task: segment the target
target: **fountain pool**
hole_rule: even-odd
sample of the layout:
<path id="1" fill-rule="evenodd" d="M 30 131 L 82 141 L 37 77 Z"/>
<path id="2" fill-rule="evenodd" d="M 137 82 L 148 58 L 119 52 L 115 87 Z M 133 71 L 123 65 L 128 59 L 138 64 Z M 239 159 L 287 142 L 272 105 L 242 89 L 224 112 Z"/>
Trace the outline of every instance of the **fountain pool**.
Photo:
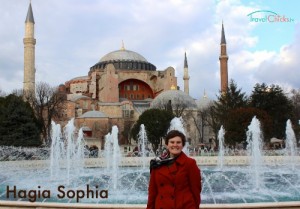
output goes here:
<path id="1" fill-rule="evenodd" d="M 1 172 L 0 177 L 0 200 L 24 201 L 37 202 L 92 203 L 105 204 L 145 204 L 147 200 L 147 192 L 149 176 L 149 169 L 143 169 L 141 163 L 141 167 L 120 167 L 116 186 L 111 175 L 111 169 L 101 168 L 85 168 L 83 172 L 79 174 L 67 176 L 63 175 L 56 179 L 49 178 L 49 169 L 40 167 L 28 169 L 5 168 L 6 172 Z M 278 165 L 268 166 L 264 166 L 260 174 L 263 183 L 257 188 L 251 177 L 248 166 L 224 166 L 221 170 L 216 166 L 205 166 L 201 166 L 203 191 L 201 195 L 203 204 L 208 204 L 243 203 L 271 202 L 300 201 L 300 167 L 298 164 L 295 170 L 289 169 L 289 166 Z M 49 194 L 42 195 L 42 191 L 49 191 Z M 93 190 L 88 196 L 87 192 L 87 185 L 89 190 Z M 17 189 L 14 196 L 14 186 Z M 33 190 L 30 195 L 28 190 Z M 7 187 L 10 191 L 8 196 Z M 37 196 L 40 192 L 40 197 Z"/>
<path id="2" fill-rule="evenodd" d="M 8 208 L 7 202 L 17 208 L 21 208 L 22 204 L 27 207 L 29 202 L 33 208 L 93 208 L 97 207 L 102 208 L 145 208 L 149 178 L 149 172 L 148 165 L 151 158 L 143 157 L 121 158 L 110 158 L 106 160 L 102 158 L 87 159 L 75 157 L 79 152 L 70 151 L 68 156 L 65 152 L 50 160 L 14 161 L 0 162 L 0 208 Z M 300 208 L 300 158 L 294 154 L 283 156 L 262 156 L 260 152 L 259 127 L 259 122 L 255 117 L 248 129 L 249 156 L 222 157 L 222 166 L 217 166 L 220 157 L 194 157 L 201 169 L 202 181 L 201 208 L 270 208 L 276 206 L 276 208 Z M 112 133 L 107 135 L 107 139 L 110 150 L 110 156 L 117 156 L 119 149 L 116 138 L 118 129 L 113 128 Z M 78 137 L 72 136 L 75 142 L 82 139 L 80 133 Z M 71 146 L 77 151 L 81 141 L 75 146 Z M 263 203 L 271 205 L 270 207 L 263 207 Z M 114 166 L 114 161 L 118 162 L 118 166 Z M 58 207 L 57 203 L 65 204 Z M 292 167 L 288 162 L 292 160 Z M 56 206 L 51 205 L 47 204 L 56 204 Z"/>

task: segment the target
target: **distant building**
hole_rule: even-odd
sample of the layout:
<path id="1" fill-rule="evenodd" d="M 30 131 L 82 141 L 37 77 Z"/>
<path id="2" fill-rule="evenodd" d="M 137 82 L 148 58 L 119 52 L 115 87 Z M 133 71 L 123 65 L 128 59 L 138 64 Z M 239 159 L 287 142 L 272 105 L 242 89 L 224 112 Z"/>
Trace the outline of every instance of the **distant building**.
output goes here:
<path id="1" fill-rule="evenodd" d="M 149 62 L 141 55 L 135 52 L 126 50 L 123 45 L 121 49 L 109 53 L 104 56 L 95 64 L 89 70 L 88 75 L 71 79 L 59 87 L 66 92 L 68 103 L 68 110 L 66 113 L 66 119 L 75 118 L 75 122 L 78 127 L 84 127 L 86 133 L 88 137 L 101 139 L 103 148 L 103 138 L 110 130 L 112 125 L 118 125 L 120 136 L 120 143 L 127 143 L 127 136 L 122 135 L 126 129 L 130 129 L 133 124 L 144 110 L 148 109 L 153 99 L 162 92 L 171 89 L 172 86 L 177 86 L 177 79 L 175 76 L 175 69 L 171 67 L 161 71 L 156 70 L 155 66 Z"/>
<path id="2" fill-rule="evenodd" d="M 105 55 L 96 63 L 91 66 L 86 75 L 74 78 L 67 81 L 59 86 L 59 91 L 67 96 L 66 108 L 62 112 L 63 120 L 59 122 L 64 126 L 70 118 L 75 118 L 75 124 L 77 128 L 82 128 L 84 132 L 86 141 L 90 147 L 93 145 L 103 148 L 104 144 L 104 136 L 110 132 L 113 125 L 117 125 L 119 129 L 119 144 L 128 144 L 129 133 L 130 129 L 143 111 L 152 107 L 158 107 L 163 102 L 171 102 L 174 106 L 178 101 L 185 106 L 185 111 L 186 121 L 187 137 L 192 144 L 197 144 L 199 141 L 195 125 L 192 118 L 188 116 L 187 112 L 193 112 L 195 115 L 198 107 L 194 99 L 189 96 L 189 75 L 187 57 L 185 52 L 184 57 L 184 73 L 183 77 L 184 83 L 184 91 L 181 91 L 177 85 L 177 80 L 174 67 L 167 67 L 162 70 L 157 70 L 155 65 L 151 63 L 139 53 L 125 49 L 123 42 L 121 49 L 109 53 Z M 34 22 L 32 8 L 30 2 L 25 24 L 24 53 L 24 91 L 35 92 L 35 53 Z M 222 23 L 221 46 L 220 62 L 221 78 L 221 90 L 225 91 L 228 84 L 228 79 L 226 43 L 223 24 Z M 207 130 L 205 132 L 208 138 L 210 135 Z"/>

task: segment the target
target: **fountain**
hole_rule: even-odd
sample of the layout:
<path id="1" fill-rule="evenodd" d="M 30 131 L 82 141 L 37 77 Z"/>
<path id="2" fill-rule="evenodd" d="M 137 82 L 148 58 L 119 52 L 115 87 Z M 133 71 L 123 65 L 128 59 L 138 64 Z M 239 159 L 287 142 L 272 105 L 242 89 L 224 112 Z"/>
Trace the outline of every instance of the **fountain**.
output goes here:
<path id="1" fill-rule="evenodd" d="M 262 154 L 262 137 L 261 128 L 259 120 L 255 117 L 254 116 L 248 128 L 247 135 L 247 144 L 248 142 L 247 148 L 248 154 L 250 157 L 250 173 L 254 174 L 252 175 L 251 176 L 253 181 L 251 182 L 254 182 L 254 186 L 256 190 L 259 190 L 262 185 L 261 173 L 262 169 L 262 159 L 263 161 Z"/>
<path id="2" fill-rule="evenodd" d="M 112 128 L 112 132 L 107 134 L 105 137 L 105 152 L 106 152 L 105 156 L 105 160 L 107 164 L 107 169 L 112 171 L 112 179 L 113 189 L 116 190 L 117 188 L 118 179 L 119 171 L 120 157 L 121 159 L 120 148 L 118 142 L 118 130 L 117 126 L 113 126 Z"/>
<path id="3" fill-rule="evenodd" d="M 171 120 L 170 124 L 170 128 L 169 126 L 168 132 L 172 130 L 177 130 L 181 132 L 185 135 L 186 135 L 185 130 L 183 125 L 184 123 L 182 117 L 175 117 Z"/>
<path id="4" fill-rule="evenodd" d="M 105 134 L 105 138 L 104 153 L 104 158 L 108 160 L 105 161 L 106 162 L 106 166 L 107 170 L 111 169 L 112 165 L 111 166 L 111 161 L 107 159 L 109 159 L 112 155 L 112 144 L 111 135 L 109 132 L 106 136 Z"/>
<path id="5" fill-rule="evenodd" d="M 44 209 L 49 208 L 133 208 L 138 209 L 145 208 L 149 177 L 149 168 L 142 168 L 143 164 L 139 157 L 130 157 L 120 158 L 120 150 L 118 144 L 118 127 L 113 127 L 111 132 L 106 136 L 107 162 L 102 158 L 96 158 L 84 159 L 85 166 L 81 168 L 81 163 L 76 156 L 83 156 L 73 154 L 82 152 L 76 150 L 83 145 L 83 141 L 71 146 L 74 151 L 65 152 L 58 156 L 54 150 L 68 150 L 67 144 L 82 138 L 79 130 L 78 134 L 70 121 L 70 126 L 64 130 L 64 134 L 60 134 L 60 127 L 54 124 L 52 134 L 53 143 L 51 153 L 51 161 L 37 160 L 8 161 L 0 162 L 0 208 L 7 208 L 10 204 L 17 208 L 27 207 Z M 273 156 L 268 158 L 261 155 L 261 138 L 259 121 L 254 117 L 247 130 L 248 149 L 249 156 L 225 156 L 222 171 L 217 167 L 218 157 L 194 157 L 201 168 L 203 190 L 201 195 L 202 201 L 201 208 L 269 208 L 273 207 L 282 208 L 300 208 L 300 157 L 296 156 L 294 171 L 285 166 L 284 156 Z M 254 180 L 253 176 L 260 178 L 260 185 Z M 224 130 L 220 129 L 219 133 L 220 139 L 224 134 Z M 81 169 L 73 170 L 78 164 Z M 151 158 L 147 158 L 147 167 Z M 7 196 L 7 187 L 11 192 Z M 32 197 L 35 191 L 36 198 Z M 14 195 L 14 187 L 17 195 Z M 256 174 L 255 168 L 259 170 Z M 261 159 L 256 159 L 257 155 Z M 247 162 L 251 162 L 250 167 Z M 48 196 L 47 191 L 51 192 Z"/>
<path id="6" fill-rule="evenodd" d="M 51 137 L 52 141 L 51 145 L 50 162 L 50 176 L 52 180 L 55 177 L 57 177 L 60 169 L 59 161 L 60 161 L 62 156 L 61 155 L 63 149 L 64 151 L 64 145 L 61 139 L 61 126 L 58 124 L 54 124 L 56 123 L 52 121 L 52 130 Z"/>
<path id="7" fill-rule="evenodd" d="M 66 171 L 66 175 L 67 181 L 69 184 L 70 176 L 70 172 L 72 172 L 72 175 L 78 175 L 81 170 L 83 169 L 84 165 L 84 143 L 83 132 L 80 128 L 77 134 L 74 125 L 74 119 L 71 119 L 65 127 L 63 133 L 61 133 L 61 128 L 59 124 L 52 123 L 52 131 L 51 138 L 52 140 L 50 156 L 50 178 L 53 179 L 61 178 L 62 172 Z"/>
<path id="8" fill-rule="evenodd" d="M 145 169 L 146 167 L 146 156 L 149 155 L 149 152 L 147 148 L 148 146 L 148 141 L 146 132 L 144 124 L 141 124 L 140 129 L 138 136 L 138 145 L 140 152 L 139 151 L 139 156 L 141 156 L 142 160 L 142 168 Z"/>
<path id="9" fill-rule="evenodd" d="M 295 134 L 292 128 L 292 124 L 290 120 L 288 120 L 286 126 L 286 132 L 285 155 L 290 157 L 288 162 L 286 163 L 290 164 L 290 165 L 293 170 L 295 169 L 295 165 L 296 147 L 296 139 Z"/>
<path id="10" fill-rule="evenodd" d="M 185 131 L 183 123 L 184 124 L 182 117 L 175 117 L 171 120 L 170 124 L 170 128 L 169 126 L 168 132 L 172 130 L 177 130 L 184 134 L 186 137 L 186 133 Z M 185 146 L 183 147 L 183 151 L 188 157 L 189 155 L 189 143 L 190 142 L 186 141 Z"/>
<path id="11" fill-rule="evenodd" d="M 218 133 L 219 148 L 218 161 L 218 166 L 222 171 L 224 164 L 224 139 L 225 131 L 222 125 Z"/>

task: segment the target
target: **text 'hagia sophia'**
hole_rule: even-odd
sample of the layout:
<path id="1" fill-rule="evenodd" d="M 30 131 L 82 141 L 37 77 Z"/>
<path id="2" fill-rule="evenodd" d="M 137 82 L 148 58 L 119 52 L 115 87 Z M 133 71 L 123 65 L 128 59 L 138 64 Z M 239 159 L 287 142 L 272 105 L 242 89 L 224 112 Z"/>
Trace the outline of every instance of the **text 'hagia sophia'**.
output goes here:
<path id="1" fill-rule="evenodd" d="M 60 91 L 66 93 L 67 101 L 66 107 L 63 111 L 64 121 L 59 122 L 64 124 L 73 117 L 77 128 L 83 128 L 85 135 L 85 139 L 88 145 L 103 148 L 105 135 L 110 132 L 113 125 L 117 125 L 119 130 L 119 143 L 125 145 L 129 143 L 128 132 L 142 112 L 150 108 L 158 107 L 171 101 L 172 106 L 182 102 L 190 112 L 195 112 L 204 105 L 208 103 L 209 99 L 205 96 L 198 101 L 189 96 L 189 80 L 188 63 L 186 53 L 184 56 L 184 91 L 180 90 L 177 84 L 177 80 L 174 67 L 168 67 L 162 70 L 157 70 L 155 65 L 149 62 L 141 54 L 125 49 L 123 42 L 121 49 L 109 53 L 104 56 L 87 70 L 87 74 L 80 77 L 72 78 L 59 86 Z M 31 4 L 30 2 L 25 22 L 24 53 L 24 91 L 35 91 L 35 48 L 36 40 L 34 34 L 34 18 Z M 226 91 L 228 84 L 228 76 L 226 43 L 224 29 L 222 24 L 220 52 L 220 62 L 221 92 Z M 195 145 L 199 143 L 199 136 L 192 118 L 183 115 L 187 137 L 191 145 Z M 203 132 L 204 142 L 208 142 L 211 137 L 211 131 L 207 126 Z"/>

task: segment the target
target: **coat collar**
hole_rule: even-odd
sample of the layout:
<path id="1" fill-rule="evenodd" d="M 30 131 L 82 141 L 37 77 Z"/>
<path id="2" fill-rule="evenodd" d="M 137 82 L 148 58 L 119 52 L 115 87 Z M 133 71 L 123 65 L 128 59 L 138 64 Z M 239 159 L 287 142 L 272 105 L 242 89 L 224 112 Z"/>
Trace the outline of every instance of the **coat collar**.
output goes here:
<path id="1" fill-rule="evenodd" d="M 176 174 L 176 173 L 178 170 L 178 166 L 182 166 L 186 161 L 188 159 L 187 155 L 183 152 L 181 152 L 177 158 L 174 163 L 169 166 L 165 165 L 160 167 L 160 169 L 158 169 L 158 171 L 160 174 L 172 179 L 173 177 L 174 179 L 174 175 L 169 175 L 172 174 Z"/>
<path id="2" fill-rule="evenodd" d="M 175 162 L 180 165 L 183 165 L 188 158 L 186 154 L 183 152 L 181 152 L 179 156 L 177 158 Z"/>

